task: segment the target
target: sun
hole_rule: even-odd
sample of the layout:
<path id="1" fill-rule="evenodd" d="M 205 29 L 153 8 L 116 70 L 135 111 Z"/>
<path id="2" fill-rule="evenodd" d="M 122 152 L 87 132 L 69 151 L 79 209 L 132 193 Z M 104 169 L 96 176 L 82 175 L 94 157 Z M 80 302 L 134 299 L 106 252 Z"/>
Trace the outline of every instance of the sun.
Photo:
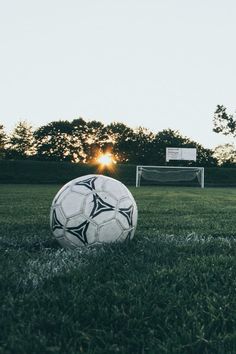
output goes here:
<path id="1" fill-rule="evenodd" d="M 100 155 L 98 159 L 97 160 L 100 165 L 105 166 L 109 166 L 113 164 L 114 162 L 112 155 L 113 154 L 107 153 L 105 154 Z"/>

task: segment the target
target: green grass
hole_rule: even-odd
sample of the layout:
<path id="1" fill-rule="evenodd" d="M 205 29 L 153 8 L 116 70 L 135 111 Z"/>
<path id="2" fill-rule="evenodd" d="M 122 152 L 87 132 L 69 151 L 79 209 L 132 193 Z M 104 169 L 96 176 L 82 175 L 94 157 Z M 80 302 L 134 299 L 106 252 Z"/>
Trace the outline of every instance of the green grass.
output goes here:
<path id="1" fill-rule="evenodd" d="M 133 241 L 129 243 L 68 251 L 61 249 L 53 239 L 49 229 L 49 210 L 51 202 L 59 186 L 37 185 L 0 185 L 0 235 L 1 261 L 0 276 L 1 282 L 0 353 L 29 354 L 63 353 L 67 354 L 88 353 L 161 354 L 184 353 L 236 354 L 236 189 L 160 188 L 145 187 L 138 189 L 130 188 L 137 202 L 139 211 L 138 227 Z"/>

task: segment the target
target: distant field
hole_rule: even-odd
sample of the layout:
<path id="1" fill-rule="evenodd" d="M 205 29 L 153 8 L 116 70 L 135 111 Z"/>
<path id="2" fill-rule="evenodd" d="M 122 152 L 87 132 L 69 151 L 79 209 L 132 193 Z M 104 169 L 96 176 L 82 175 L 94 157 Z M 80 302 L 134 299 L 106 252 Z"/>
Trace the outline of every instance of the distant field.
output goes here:
<path id="1" fill-rule="evenodd" d="M 9 185 L 0 185 L 0 239 L 1 261 L 0 276 L 1 282 L 0 353 L 13 354 L 81 353 L 102 354 L 113 353 L 134 354 L 192 354 L 236 354 L 236 189 L 214 189 L 159 187 L 130 188 L 138 204 L 139 214 L 138 228 L 132 243 L 71 251 L 62 250 L 52 238 L 49 228 L 49 210 L 52 199 L 60 185 Z"/>

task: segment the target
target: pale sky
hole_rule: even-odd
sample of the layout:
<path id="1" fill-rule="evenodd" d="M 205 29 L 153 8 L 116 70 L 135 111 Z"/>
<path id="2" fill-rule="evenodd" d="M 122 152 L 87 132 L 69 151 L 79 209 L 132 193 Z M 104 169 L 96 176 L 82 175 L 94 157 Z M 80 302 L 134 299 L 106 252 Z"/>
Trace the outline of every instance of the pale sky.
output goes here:
<path id="1" fill-rule="evenodd" d="M 80 116 L 87 120 L 99 120 L 107 124 L 114 121 L 123 122 L 132 127 L 144 126 L 155 133 L 163 129 L 169 128 L 178 130 L 184 135 L 210 148 L 233 140 L 212 132 L 212 117 L 217 104 L 224 104 L 232 114 L 236 109 L 236 0 L 0 0 L 0 120 L 9 132 L 19 120 L 26 120 L 32 124 L 34 128 L 54 120 L 65 119 L 71 120 Z"/>

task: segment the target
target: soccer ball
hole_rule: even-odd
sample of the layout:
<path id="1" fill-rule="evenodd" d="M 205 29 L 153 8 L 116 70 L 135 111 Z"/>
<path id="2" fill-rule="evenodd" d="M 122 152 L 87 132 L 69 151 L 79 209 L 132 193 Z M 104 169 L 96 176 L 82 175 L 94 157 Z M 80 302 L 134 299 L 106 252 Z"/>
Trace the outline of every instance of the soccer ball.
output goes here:
<path id="1" fill-rule="evenodd" d="M 56 195 L 52 203 L 50 215 L 50 224 L 53 235 L 61 245 L 66 248 L 74 248 L 81 246 L 103 243 L 120 242 L 133 238 L 137 223 L 137 207 L 134 198 L 128 189 L 120 182 L 112 178 L 101 175 L 88 175 L 74 179 L 63 186 Z"/>

